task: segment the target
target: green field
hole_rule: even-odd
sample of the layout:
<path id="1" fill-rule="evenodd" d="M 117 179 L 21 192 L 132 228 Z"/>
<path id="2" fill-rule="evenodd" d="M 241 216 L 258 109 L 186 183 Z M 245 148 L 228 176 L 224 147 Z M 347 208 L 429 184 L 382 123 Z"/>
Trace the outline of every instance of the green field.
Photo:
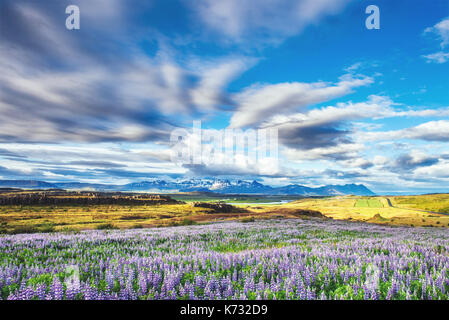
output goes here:
<path id="1" fill-rule="evenodd" d="M 449 213 L 449 194 L 428 194 L 430 195 L 410 196 L 398 196 L 390 198 L 394 206 L 402 208 L 407 208 L 418 209 L 428 211 L 444 213 Z"/>
<path id="2" fill-rule="evenodd" d="M 379 200 L 375 199 L 357 199 L 356 204 L 355 202 L 355 207 L 361 207 L 378 208 L 382 208 L 383 206 L 383 205 Z"/>
<path id="3" fill-rule="evenodd" d="M 222 220 L 235 220 L 247 222 L 257 219 L 297 219 L 298 215 L 295 210 L 306 210 L 317 211 L 329 218 L 340 220 L 346 220 L 398 226 L 449 227 L 449 215 L 437 214 L 436 212 L 449 212 L 449 194 L 409 196 L 371 197 L 351 196 L 323 197 L 306 198 L 299 196 L 228 195 L 195 193 L 191 194 L 174 194 L 169 196 L 187 203 L 153 204 L 99 204 L 85 205 L 75 204 L 58 205 L 52 204 L 26 205 L 22 204 L 0 205 L 0 234 L 32 233 L 37 232 L 69 232 L 90 229 L 117 229 L 163 227 L 205 223 Z M 195 206 L 190 202 L 207 202 L 230 202 L 241 209 L 236 212 L 223 212 L 200 206 Z M 33 194 L 33 191 L 21 191 L 20 194 Z M 295 200 L 287 203 L 278 203 L 283 200 Z"/>

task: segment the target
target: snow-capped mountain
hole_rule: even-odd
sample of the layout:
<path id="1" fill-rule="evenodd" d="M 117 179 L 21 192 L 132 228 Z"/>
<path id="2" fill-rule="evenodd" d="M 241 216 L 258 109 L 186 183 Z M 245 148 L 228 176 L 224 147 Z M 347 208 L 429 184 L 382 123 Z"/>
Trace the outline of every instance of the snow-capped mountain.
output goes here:
<path id="1" fill-rule="evenodd" d="M 157 192 L 163 193 L 170 192 L 213 192 L 223 194 L 253 194 L 276 195 L 293 195 L 316 196 L 346 195 L 350 194 L 357 195 L 376 195 L 365 186 L 361 184 L 332 185 L 313 188 L 294 184 L 281 187 L 273 187 L 262 184 L 256 181 L 237 180 L 233 181 L 225 179 L 203 178 L 205 179 L 193 179 L 168 181 L 157 179 L 121 185 L 94 184 L 74 182 L 52 183 L 42 181 L 28 180 L 0 180 L 0 187 L 8 187 L 32 189 L 49 189 L 53 188 L 68 189 L 87 189 L 101 191 Z"/>

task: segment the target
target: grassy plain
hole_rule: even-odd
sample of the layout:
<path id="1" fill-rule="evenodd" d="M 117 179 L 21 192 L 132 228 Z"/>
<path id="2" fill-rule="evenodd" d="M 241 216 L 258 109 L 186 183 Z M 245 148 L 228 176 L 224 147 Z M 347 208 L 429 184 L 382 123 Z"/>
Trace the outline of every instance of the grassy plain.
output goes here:
<path id="1" fill-rule="evenodd" d="M 404 197 L 364 197 L 342 196 L 322 199 L 305 199 L 291 202 L 282 206 L 286 208 L 292 208 L 316 210 L 333 219 L 359 221 L 379 224 L 417 226 L 432 227 L 449 227 L 449 215 L 427 212 L 411 207 L 407 206 L 408 202 L 402 204 L 401 208 L 395 204 Z M 418 206 L 427 207 L 426 204 L 433 203 L 433 207 L 440 207 L 434 202 L 440 199 L 447 199 L 449 195 L 430 197 L 426 195 L 424 196 L 415 196 L 411 197 Z M 420 198 L 425 204 L 420 206 Z M 374 204 L 375 200 L 379 204 Z"/>
<path id="2" fill-rule="evenodd" d="M 360 221 L 379 224 L 434 227 L 449 227 L 449 215 L 440 214 L 435 212 L 448 212 L 449 202 L 449 194 L 438 195 L 379 197 L 340 196 L 336 197 L 294 199 L 286 197 L 241 196 L 237 197 L 231 196 L 235 206 L 242 209 L 242 212 L 224 213 L 219 213 L 207 208 L 195 207 L 189 202 L 198 200 L 212 202 L 220 200 L 228 202 L 228 198 L 219 198 L 201 195 L 197 195 L 188 202 L 180 204 L 138 205 L 34 205 L 27 206 L 13 205 L 0 205 L 0 233 L 50 232 L 55 231 L 73 231 L 90 229 L 138 228 L 172 226 L 211 222 L 223 220 L 233 220 L 250 221 L 256 219 L 287 218 L 298 218 L 297 210 L 311 210 L 318 211 L 329 218 L 340 220 Z M 292 202 L 279 204 L 266 204 L 269 202 L 289 199 Z M 187 200 L 189 195 L 183 195 L 177 200 Z"/>
<path id="3" fill-rule="evenodd" d="M 159 227 L 186 225 L 223 220 L 232 220 L 239 219 L 244 221 L 261 218 L 269 218 L 276 213 L 246 211 L 242 209 L 242 213 L 217 213 L 207 208 L 193 207 L 190 203 L 184 204 L 140 205 L 97 205 L 87 206 L 75 205 L 53 206 L 0 206 L 0 233 L 31 233 L 35 232 L 74 231 L 89 229 L 117 229 Z M 285 217 L 294 217 L 286 213 Z"/>
<path id="4" fill-rule="evenodd" d="M 354 206 L 357 207 L 361 207 L 376 208 L 380 208 L 384 207 L 382 203 L 382 202 L 377 199 L 373 199 L 368 198 L 364 199 L 357 199 Z"/>
<path id="5" fill-rule="evenodd" d="M 430 194 L 428 195 L 412 196 L 390 197 L 392 204 L 396 207 L 417 209 L 421 210 L 437 212 L 442 213 L 449 213 L 449 194 Z"/>

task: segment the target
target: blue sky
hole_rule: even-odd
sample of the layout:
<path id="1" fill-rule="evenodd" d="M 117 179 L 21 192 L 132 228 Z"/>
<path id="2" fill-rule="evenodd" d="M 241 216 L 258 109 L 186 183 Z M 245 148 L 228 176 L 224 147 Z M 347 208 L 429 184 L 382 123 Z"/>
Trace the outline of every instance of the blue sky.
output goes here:
<path id="1" fill-rule="evenodd" d="M 49 181 L 71 181 L 123 183 L 153 178 L 174 179 L 205 177 L 256 179 L 271 185 L 301 184 L 311 186 L 330 184 L 363 183 L 376 192 L 449 192 L 449 1 L 436 0 L 432 1 L 269 0 L 225 1 L 50 0 L 46 1 L 2 0 L 0 7 L 0 179 L 37 179 Z M 274 171 L 261 164 L 255 166 L 239 165 L 225 166 L 205 164 L 195 166 L 173 163 L 170 157 L 170 134 L 177 128 L 191 128 L 193 121 L 199 121 L 209 130 L 276 128 L 279 133 L 279 167 Z M 67 30 L 65 8 L 71 4 L 79 5 L 81 25 L 80 30 Z M 367 30 L 365 7 L 373 4 L 380 8 L 380 30 Z"/>

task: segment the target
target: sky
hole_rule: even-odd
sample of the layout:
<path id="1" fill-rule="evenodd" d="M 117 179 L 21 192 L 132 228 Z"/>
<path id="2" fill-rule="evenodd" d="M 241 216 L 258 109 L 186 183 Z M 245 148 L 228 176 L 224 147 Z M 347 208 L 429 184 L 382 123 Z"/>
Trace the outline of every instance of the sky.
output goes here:
<path id="1" fill-rule="evenodd" d="M 207 177 L 256 180 L 272 186 L 299 184 L 314 187 L 332 184 L 362 183 L 375 192 L 448 192 L 449 185 L 449 0 L 399 0 L 352 1 L 348 0 L 152 0 L 148 1 L 128 0 L 0 0 L 0 179 L 95 182 L 121 184 L 152 179 L 182 179 Z M 191 130 L 193 121 L 201 121 L 201 127 L 207 131 L 276 129 L 278 133 L 278 161 L 276 167 L 262 161 L 250 165 L 242 160 L 231 164 L 197 163 L 193 164 L 173 162 L 173 131 L 179 129 Z M 66 29 L 66 8 L 76 4 L 80 11 L 80 29 Z M 380 29 L 367 29 L 365 22 L 369 15 L 365 11 L 370 4 L 380 9 Z M 185 144 L 193 143 L 191 137 L 186 137 Z"/>

